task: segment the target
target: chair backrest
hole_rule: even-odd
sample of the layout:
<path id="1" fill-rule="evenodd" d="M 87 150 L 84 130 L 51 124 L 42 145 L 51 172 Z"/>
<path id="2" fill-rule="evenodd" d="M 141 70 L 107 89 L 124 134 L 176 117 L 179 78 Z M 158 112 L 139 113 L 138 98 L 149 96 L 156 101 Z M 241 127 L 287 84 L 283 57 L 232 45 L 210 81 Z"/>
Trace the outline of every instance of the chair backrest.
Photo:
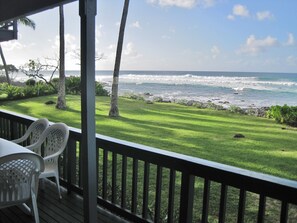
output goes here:
<path id="1" fill-rule="evenodd" d="M 44 162 L 41 156 L 33 153 L 19 153 L 5 156 L 0 158 L 0 208 L 6 207 L 23 203 L 31 198 L 31 193 L 33 189 L 35 194 L 36 193 L 38 182 L 40 172 L 44 171 Z"/>
<path id="2" fill-rule="evenodd" d="M 37 142 L 40 136 L 43 132 L 49 125 L 49 121 L 45 118 L 41 118 L 33 122 L 29 127 L 25 133 L 21 138 L 13 140 L 12 141 L 16 143 L 20 143 L 23 142 L 28 139 L 29 141 L 29 145 Z"/>
<path id="3" fill-rule="evenodd" d="M 42 156 L 45 157 L 55 154 L 57 156 L 61 154 L 65 148 L 66 147 L 69 136 L 69 129 L 67 125 L 63 123 L 55 123 L 47 128 L 41 135 L 36 143 L 26 147 L 29 149 L 38 154 L 42 153 L 41 149 L 43 148 L 43 152 Z M 58 160 L 58 157 L 54 158 Z"/>

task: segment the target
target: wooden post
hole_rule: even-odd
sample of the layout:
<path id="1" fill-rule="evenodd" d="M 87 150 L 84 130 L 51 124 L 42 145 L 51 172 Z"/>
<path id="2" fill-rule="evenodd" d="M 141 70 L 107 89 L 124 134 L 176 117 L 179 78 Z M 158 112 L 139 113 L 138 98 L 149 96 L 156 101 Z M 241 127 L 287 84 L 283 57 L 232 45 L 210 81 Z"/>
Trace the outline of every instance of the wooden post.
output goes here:
<path id="1" fill-rule="evenodd" d="M 81 100 L 81 110 L 82 132 L 82 145 L 83 177 L 84 219 L 85 223 L 97 222 L 97 185 L 96 152 L 95 107 L 95 34 L 96 0 L 79 0 L 79 11 L 81 19 L 81 83 L 82 87 Z"/>

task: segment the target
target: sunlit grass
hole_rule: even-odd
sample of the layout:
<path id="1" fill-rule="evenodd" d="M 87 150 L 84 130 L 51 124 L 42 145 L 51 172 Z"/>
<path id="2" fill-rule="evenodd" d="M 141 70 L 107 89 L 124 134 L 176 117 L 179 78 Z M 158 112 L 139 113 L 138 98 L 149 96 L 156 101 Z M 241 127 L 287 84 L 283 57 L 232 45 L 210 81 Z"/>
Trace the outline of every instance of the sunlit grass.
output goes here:
<path id="1" fill-rule="evenodd" d="M 297 168 L 296 164 L 297 158 L 297 130 L 292 128 L 282 129 L 284 126 L 277 124 L 272 120 L 243 115 L 235 114 L 225 111 L 218 111 L 206 109 L 199 109 L 182 105 L 163 103 L 148 104 L 142 101 L 138 101 L 122 98 L 119 101 L 120 117 L 116 119 L 108 117 L 109 105 L 110 102 L 108 97 L 96 97 L 96 131 L 101 134 L 158 148 L 172 151 L 239 167 L 283 177 L 297 180 Z M 70 126 L 81 128 L 80 96 L 67 96 L 67 109 L 64 111 L 57 110 L 54 105 L 45 105 L 44 102 L 51 100 L 56 102 L 56 97 L 52 96 L 43 97 L 9 102 L 2 102 L 1 107 L 3 109 L 14 111 L 35 117 L 46 117 L 53 122 L 64 122 Z M 243 134 L 246 138 L 236 139 L 232 137 L 237 133 Z"/>

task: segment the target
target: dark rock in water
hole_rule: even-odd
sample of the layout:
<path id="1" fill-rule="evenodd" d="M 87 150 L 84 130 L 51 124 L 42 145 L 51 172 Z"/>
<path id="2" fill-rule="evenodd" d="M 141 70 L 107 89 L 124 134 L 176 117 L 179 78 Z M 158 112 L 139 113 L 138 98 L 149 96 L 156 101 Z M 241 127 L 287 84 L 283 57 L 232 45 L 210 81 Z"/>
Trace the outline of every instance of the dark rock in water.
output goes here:
<path id="1" fill-rule="evenodd" d="M 45 102 L 46 105 L 50 105 L 55 104 L 55 102 L 50 100 L 50 101 Z"/>
<path id="2" fill-rule="evenodd" d="M 146 100 L 145 102 L 148 104 L 153 104 L 153 101 L 151 100 Z"/>
<path id="3" fill-rule="evenodd" d="M 171 100 L 169 99 L 163 99 L 162 102 L 165 103 L 171 103 Z"/>
<path id="4" fill-rule="evenodd" d="M 163 100 L 163 98 L 161 97 L 154 97 L 153 100 L 155 102 L 162 102 Z"/>
<path id="5" fill-rule="evenodd" d="M 192 105 L 196 102 L 194 100 L 191 100 L 187 101 L 186 105 L 189 106 L 194 106 Z"/>
<path id="6" fill-rule="evenodd" d="M 246 137 L 242 134 L 238 133 L 239 134 L 236 134 L 232 137 L 237 138 L 244 138 Z"/>

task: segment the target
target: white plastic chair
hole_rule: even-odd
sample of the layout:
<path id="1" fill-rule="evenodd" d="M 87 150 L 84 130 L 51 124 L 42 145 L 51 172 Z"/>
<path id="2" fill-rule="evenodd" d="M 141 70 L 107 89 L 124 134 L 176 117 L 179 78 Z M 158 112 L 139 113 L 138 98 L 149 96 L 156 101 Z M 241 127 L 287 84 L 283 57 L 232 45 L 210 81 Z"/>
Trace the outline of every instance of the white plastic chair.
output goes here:
<path id="1" fill-rule="evenodd" d="M 29 210 L 31 214 L 34 214 L 35 222 L 39 223 L 39 217 L 36 199 L 37 197 L 39 177 L 40 173 L 44 170 L 44 162 L 41 156 L 33 153 L 18 153 L 9 155 L 0 158 L 0 208 L 5 208 L 11 206 L 23 204 L 25 210 Z M 24 203 L 31 199 L 33 211 Z"/>
<path id="2" fill-rule="evenodd" d="M 49 121 L 45 118 L 41 118 L 33 122 L 29 127 L 23 136 L 17 139 L 11 140 L 13 142 L 19 144 L 28 140 L 28 145 L 30 145 L 36 142 L 38 142 L 37 141 L 42 133 L 49 125 Z"/>
<path id="3" fill-rule="evenodd" d="M 68 139 L 69 135 L 69 130 L 67 126 L 63 123 L 55 123 L 47 128 L 41 135 L 38 141 L 31 145 L 27 146 L 27 148 L 36 153 L 42 155 L 45 163 L 45 168 L 44 172 L 40 174 L 39 178 L 41 179 L 51 177 L 55 177 L 56 182 L 59 196 L 60 200 L 62 198 L 61 196 L 59 180 L 58 161 L 59 156 L 64 150 L 67 144 Z M 43 153 L 41 149 L 41 148 L 43 148 Z"/>

